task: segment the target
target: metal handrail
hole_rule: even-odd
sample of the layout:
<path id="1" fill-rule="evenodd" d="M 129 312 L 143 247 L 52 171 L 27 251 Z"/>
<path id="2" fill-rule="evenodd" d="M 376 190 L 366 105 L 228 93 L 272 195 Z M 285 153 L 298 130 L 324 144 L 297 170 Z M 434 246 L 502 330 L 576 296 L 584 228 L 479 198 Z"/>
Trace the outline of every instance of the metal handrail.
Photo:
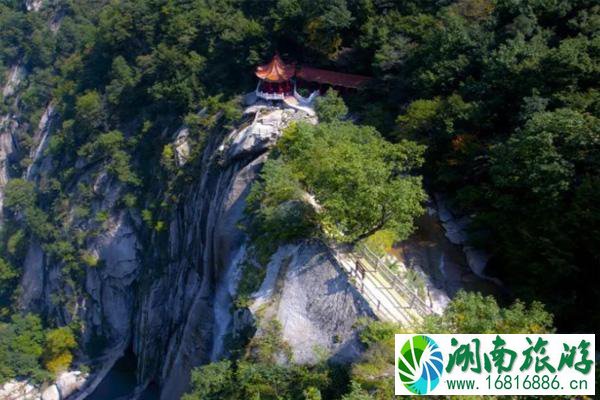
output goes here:
<path id="1" fill-rule="evenodd" d="M 286 97 L 286 93 L 271 93 L 263 92 L 257 89 L 255 92 L 256 96 L 267 100 L 282 100 Z"/>
<path id="2" fill-rule="evenodd" d="M 384 262 L 365 245 L 358 246 L 360 253 L 394 286 L 397 291 L 409 297 L 411 305 L 419 311 L 420 313 L 428 315 L 434 313 L 433 309 L 428 305 L 419 297 L 417 292 L 408 287 L 405 283 L 400 280 L 398 276 L 391 271 L 385 262 Z"/>
<path id="3" fill-rule="evenodd" d="M 359 282 L 362 284 L 355 284 L 356 289 L 363 295 L 371 305 L 373 312 L 377 315 L 384 316 L 384 319 L 393 320 L 397 320 L 396 315 L 386 304 L 381 302 L 374 293 L 370 291 L 369 287 L 364 285 L 360 279 Z M 389 300 L 394 303 L 393 306 L 395 310 L 401 314 L 407 322 L 414 321 L 414 317 L 405 311 L 406 307 L 399 304 L 397 300 L 392 297 L 388 297 Z M 347 267 L 340 261 L 339 261 L 345 269 L 349 270 L 350 277 L 359 278 L 357 270 L 351 267 Z"/>

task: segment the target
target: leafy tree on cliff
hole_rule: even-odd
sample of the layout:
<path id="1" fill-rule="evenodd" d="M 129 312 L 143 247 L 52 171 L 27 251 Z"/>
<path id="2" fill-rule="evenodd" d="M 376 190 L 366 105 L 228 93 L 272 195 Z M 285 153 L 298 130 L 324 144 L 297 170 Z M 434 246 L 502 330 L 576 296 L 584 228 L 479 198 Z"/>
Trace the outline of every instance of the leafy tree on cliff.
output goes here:
<path id="1" fill-rule="evenodd" d="M 320 122 L 333 122 L 342 119 L 348 112 L 348 108 L 344 102 L 344 101 L 335 90 L 329 89 L 325 95 L 317 97 L 315 101 L 315 110 L 317 113 Z"/>
<path id="2" fill-rule="evenodd" d="M 405 141 L 395 144 L 385 141 L 373 127 L 361 126 L 348 122 L 315 125 L 299 124 L 288 129 L 278 147 L 282 158 L 292 169 L 305 189 L 314 196 L 321 209 L 317 212 L 317 217 L 326 233 L 342 241 L 356 242 L 369 236 L 382 229 L 393 230 L 400 239 L 406 238 L 412 231 L 414 218 L 423 211 L 421 204 L 425 199 L 420 177 L 410 175 L 422 162 L 423 147 L 413 142 Z"/>

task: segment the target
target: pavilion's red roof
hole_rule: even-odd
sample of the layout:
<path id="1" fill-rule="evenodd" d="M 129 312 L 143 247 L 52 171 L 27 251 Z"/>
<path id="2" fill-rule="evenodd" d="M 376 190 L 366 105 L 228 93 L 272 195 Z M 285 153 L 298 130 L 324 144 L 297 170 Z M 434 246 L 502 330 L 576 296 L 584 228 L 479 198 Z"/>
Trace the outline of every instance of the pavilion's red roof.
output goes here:
<path id="1" fill-rule="evenodd" d="M 270 82 L 282 82 L 287 81 L 294 76 L 295 70 L 295 65 L 291 64 L 285 64 L 277 53 L 270 62 L 266 64 L 258 66 L 255 73 L 257 77 L 263 80 Z"/>
<path id="2" fill-rule="evenodd" d="M 354 88 L 356 89 L 362 86 L 372 78 L 360 75 L 342 73 L 314 68 L 302 65 L 296 73 L 296 77 L 306 81 L 314 82 L 349 88 Z"/>

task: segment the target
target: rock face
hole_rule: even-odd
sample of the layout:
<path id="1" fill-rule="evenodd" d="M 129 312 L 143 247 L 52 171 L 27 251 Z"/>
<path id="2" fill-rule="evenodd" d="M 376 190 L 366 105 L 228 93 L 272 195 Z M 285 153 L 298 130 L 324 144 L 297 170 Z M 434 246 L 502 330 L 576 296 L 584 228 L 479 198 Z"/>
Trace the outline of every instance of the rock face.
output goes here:
<path id="1" fill-rule="evenodd" d="M 469 266 L 474 273 L 479 277 L 487 279 L 489 278 L 484 272 L 490 257 L 487 253 L 468 244 L 468 235 L 467 231 L 471 222 L 471 218 L 467 216 L 456 217 L 448 207 L 445 199 L 442 195 L 438 194 L 435 196 L 440 220 L 446 232 L 446 236 L 450 242 L 456 245 L 462 246 L 464 252 Z M 499 280 L 497 283 L 500 284 Z"/>
<path id="2" fill-rule="evenodd" d="M 14 127 L 15 122 L 10 117 L 5 115 L 6 116 L 0 116 L 0 217 L 2 214 L 2 210 L 4 195 L 4 190 L 9 178 L 8 173 L 9 159 L 15 148 L 13 140 L 12 132 L 15 128 Z"/>
<path id="3" fill-rule="evenodd" d="M 254 122 L 242 129 L 233 131 L 224 138 L 214 138 L 208 143 L 203 156 L 206 168 L 198 181 L 190 190 L 188 197 L 174 214 L 169 230 L 168 250 L 170 262 L 165 265 L 161 279 L 150 282 L 141 299 L 134 339 L 134 350 L 139 358 L 139 379 L 143 382 L 149 380 L 159 371 L 162 384 L 162 399 L 178 398 L 187 387 L 190 369 L 194 366 L 218 358 L 221 351 L 223 334 L 232 327 L 223 323 L 223 309 L 228 309 L 232 295 L 230 285 L 247 237 L 238 227 L 245 207 L 245 198 L 266 157 L 266 152 L 281 134 L 281 130 L 289 121 L 305 118 L 301 113 L 277 108 L 266 108 L 257 111 Z M 267 133 L 263 126 L 270 126 Z M 165 326 L 171 327 L 171 331 L 165 330 Z"/>
<path id="4" fill-rule="evenodd" d="M 79 371 L 68 371 L 60 374 L 57 378 L 55 382 L 47 387 L 42 391 L 29 383 L 25 381 L 11 380 L 0 387 L 0 399 L 5 400 L 62 400 L 66 399 L 82 387 L 86 383 L 87 375 Z"/>
<path id="5" fill-rule="evenodd" d="M 19 64 L 15 64 L 9 71 L 7 80 L 2 90 L 2 94 L 4 98 L 11 96 L 15 93 L 17 87 L 23 78 L 24 72 L 23 67 Z"/>
<path id="6" fill-rule="evenodd" d="M 263 284 L 255 296 L 251 309 L 258 319 L 276 318 L 282 325 L 282 338 L 291 348 L 293 361 L 299 363 L 316 363 L 323 353 L 327 354 L 335 361 L 344 362 L 354 360 L 362 349 L 353 326 L 359 317 L 374 317 L 368 305 L 348 280 L 346 274 L 335 261 L 328 248 L 320 243 L 306 242 L 298 245 L 281 247 L 272 258 Z"/>
<path id="7" fill-rule="evenodd" d="M 39 312 L 60 323 L 68 323 L 76 317 L 83 322 L 81 337 L 84 347 L 94 351 L 81 355 L 80 360 L 94 366 L 94 375 L 81 384 L 57 383 L 45 393 L 49 399 L 59 393 L 62 398 L 83 399 L 91 393 L 118 358 L 129 348 L 137 357 L 137 377 L 141 388 L 153 381 L 161 386 L 161 399 L 177 399 L 187 390 L 190 370 L 197 365 L 218 359 L 227 353 L 223 338 L 243 324 L 251 324 L 256 318 L 246 311 L 245 317 L 231 315 L 231 304 L 236 291 L 240 263 L 246 258 L 247 236 L 239 227 L 245 209 L 245 199 L 269 151 L 291 121 L 304 120 L 315 123 L 315 119 L 301 111 L 264 105 L 250 106 L 246 111 L 250 122 L 224 136 L 212 135 L 205 144 L 200 171 L 170 215 L 167 231 L 142 234 L 143 225 L 136 214 L 117 207 L 122 187 L 110 179 L 104 171 L 90 175 L 84 162 L 78 163 L 79 181 L 87 184 L 103 196 L 92 204 L 91 213 L 107 212 L 108 216 L 99 235 L 87 240 L 85 249 L 91 264 L 85 268 L 85 286 L 79 294 L 63 279 L 61 265 L 51 262 L 38 243 L 30 243 L 24 267 L 20 304 L 23 310 Z M 316 242 L 280 248 L 269 268 L 269 275 L 254 303 L 267 303 L 273 317 L 281 321 L 283 338 L 290 344 L 295 361 L 305 363 L 317 361 L 317 348 L 342 361 L 355 358 L 361 349 L 352 326 L 358 317 L 372 315 L 368 307 L 349 284 L 340 268 L 332 260 L 325 246 Z M 180 130 L 173 136 L 179 168 L 187 168 L 186 130 Z M 33 180 L 47 172 L 43 166 L 49 164 L 43 151 L 32 152 L 35 165 L 26 178 Z M 41 125 L 36 148 L 42 148 L 50 133 Z M 69 299 L 66 303 L 52 302 L 57 292 Z M 66 387 L 73 388 L 67 395 Z"/>
<path id="8" fill-rule="evenodd" d="M 188 159 L 190 152 L 190 147 L 188 139 L 189 133 L 189 129 L 185 127 L 179 130 L 176 135 L 176 139 L 174 143 L 175 153 L 175 159 L 178 167 L 184 166 Z"/>
<path id="9" fill-rule="evenodd" d="M 0 399 L 5 400 L 39 400 L 41 395 L 38 389 L 32 385 L 25 381 L 12 380 L 0 386 Z"/>

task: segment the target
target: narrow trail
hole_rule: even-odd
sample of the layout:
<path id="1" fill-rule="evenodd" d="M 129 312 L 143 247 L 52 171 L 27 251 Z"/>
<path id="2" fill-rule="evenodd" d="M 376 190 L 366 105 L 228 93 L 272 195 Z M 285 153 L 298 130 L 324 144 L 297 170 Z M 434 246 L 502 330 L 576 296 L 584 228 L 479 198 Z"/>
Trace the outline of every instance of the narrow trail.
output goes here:
<path id="1" fill-rule="evenodd" d="M 348 274 L 352 283 L 368 302 L 376 316 L 382 320 L 396 322 L 404 326 L 411 326 L 422 321 L 425 316 L 435 312 L 406 287 L 384 266 L 376 264 L 375 260 L 371 260 L 358 254 L 337 246 L 330 246 L 337 262 Z"/>

